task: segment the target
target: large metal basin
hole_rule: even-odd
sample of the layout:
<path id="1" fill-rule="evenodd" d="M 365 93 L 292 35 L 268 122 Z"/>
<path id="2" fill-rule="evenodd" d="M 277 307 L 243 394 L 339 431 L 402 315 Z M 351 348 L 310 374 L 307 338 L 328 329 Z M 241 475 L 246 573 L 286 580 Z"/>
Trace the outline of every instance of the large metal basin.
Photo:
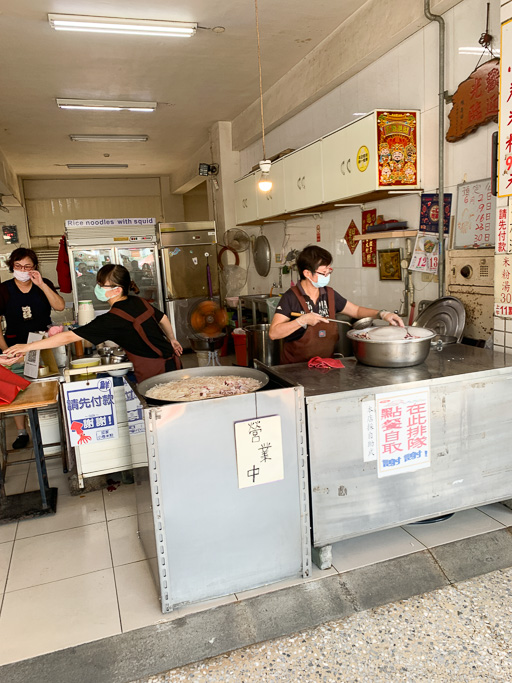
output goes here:
<path id="1" fill-rule="evenodd" d="M 435 335 L 434 331 L 430 336 L 420 338 L 393 340 L 374 340 L 361 338 L 361 334 L 365 330 L 350 330 L 346 335 L 352 342 L 354 355 L 358 361 L 364 364 L 376 367 L 393 368 L 408 367 L 420 364 L 425 361 L 431 349 L 431 341 Z"/>
<path id="2" fill-rule="evenodd" d="M 269 382 L 269 377 L 263 372 L 254 368 L 226 366 L 206 366 L 167 372 L 144 380 L 137 385 L 137 391 L 142 396 L 148 404 L 165 405 L 173 402 L 160 399 L 153 398 L 145 396 L 147 391 L 157 384 L 161 384 L 165 383 L 193 377 L 214 376 L 225 376 L 229 375 L 254 378 L 262 383 L 258 390 L 264 387 Z"/>

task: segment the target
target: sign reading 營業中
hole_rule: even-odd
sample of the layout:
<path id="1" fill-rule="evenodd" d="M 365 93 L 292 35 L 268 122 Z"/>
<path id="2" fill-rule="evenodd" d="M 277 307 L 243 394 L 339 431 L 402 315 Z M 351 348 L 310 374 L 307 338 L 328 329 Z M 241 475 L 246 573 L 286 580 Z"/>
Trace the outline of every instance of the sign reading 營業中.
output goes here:
<path id="1" fill-rule="evenodd" d="M 113 388 L 113 380 L 109 377 L 76 382 L 70 382 L 63 385 L 71 446 L 79 446 L 118 438 L 118 433 Z"/>
<path id="2" fill-rule="evenodd" d="M 429 388 L 407 390 L 375 395 L 376 409 L 377 435 L 377 470 L 379 478 L 429 467 L 431 462 L 430 445 L 430 429 Z"/>
<path id="3" fill-rule="evenodd" d="M 281 419 L 279 415 L 265 417 L 235 422 L 235 441 L 239 489 L 277 481 L 284 479 L 284 468 L 282 442 Z"/>

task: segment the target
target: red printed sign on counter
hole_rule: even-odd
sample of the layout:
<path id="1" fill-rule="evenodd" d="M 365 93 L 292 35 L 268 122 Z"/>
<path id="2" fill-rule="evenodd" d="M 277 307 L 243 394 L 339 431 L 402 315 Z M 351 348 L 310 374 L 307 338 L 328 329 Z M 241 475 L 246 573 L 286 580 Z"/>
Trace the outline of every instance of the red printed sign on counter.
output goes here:
<path id="1" fill-rule="evenodd" d="M 507 253 L 509 250 L 509 234 L 508 211 L 508 207 L 502 207 L 498 209 L 498 225 L 496 233 L 496 253 Z"/>
<path id="2" fill-rule="evenodd" d="M 379 478 L 401 473 L 413 471 L 430 466 L 431 459 L 430 452 L 430 425 L 429 388 L 393 392 L 375 395 L 377 419 L 377 454 L 378 474 Z"/>
<path id="3" fill-rule="evenodd" d="M 351 254 L 354 254 L 356 247 L 357 249 L 358 241 L 354 241 L 354 237 L 360 234 L 360 233 L 353 219 L 350 224 L 345 233 L 344 237 L 351 252 Z"/>
<path id="4" fill-rule="evenodd" d="M 377 253 L 376 240 L 362 240 L 362 267 L 377 267 Z M 376 208 L 372 210 L 364 211 L 362 213 L 362 234 L 366 234 L 368 226 L 376 224 L 377 214 Z"/>

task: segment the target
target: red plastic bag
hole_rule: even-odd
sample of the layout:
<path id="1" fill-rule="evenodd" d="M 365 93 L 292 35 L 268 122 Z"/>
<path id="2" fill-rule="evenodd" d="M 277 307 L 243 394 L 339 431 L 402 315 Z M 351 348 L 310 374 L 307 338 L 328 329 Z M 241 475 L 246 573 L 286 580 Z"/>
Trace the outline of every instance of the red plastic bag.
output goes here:
<path id="1" fill-rule="evenodd" d="M 19 392 L 29 386 L 30 381 L 24 378 L 19 376 L 7 368 L 0 365 L 0 405 L 10 404 L 16 397 Z"/>

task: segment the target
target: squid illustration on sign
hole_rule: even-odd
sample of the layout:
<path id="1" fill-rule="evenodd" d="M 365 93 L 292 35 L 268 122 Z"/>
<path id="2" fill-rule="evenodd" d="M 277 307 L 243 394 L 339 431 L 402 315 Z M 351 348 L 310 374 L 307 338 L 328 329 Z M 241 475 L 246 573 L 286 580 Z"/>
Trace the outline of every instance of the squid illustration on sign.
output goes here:
<path id="1" fill-rule="evenodd" d="M 87 443 L 92 439 L 92 437 L 84 434 L 83 429 L 83 424 L 78 421 L 73 421 L 70 428 L 72 431 L 76 432 L 77 436 L 79 437 L 78 444 L 79 445 Z"/>

